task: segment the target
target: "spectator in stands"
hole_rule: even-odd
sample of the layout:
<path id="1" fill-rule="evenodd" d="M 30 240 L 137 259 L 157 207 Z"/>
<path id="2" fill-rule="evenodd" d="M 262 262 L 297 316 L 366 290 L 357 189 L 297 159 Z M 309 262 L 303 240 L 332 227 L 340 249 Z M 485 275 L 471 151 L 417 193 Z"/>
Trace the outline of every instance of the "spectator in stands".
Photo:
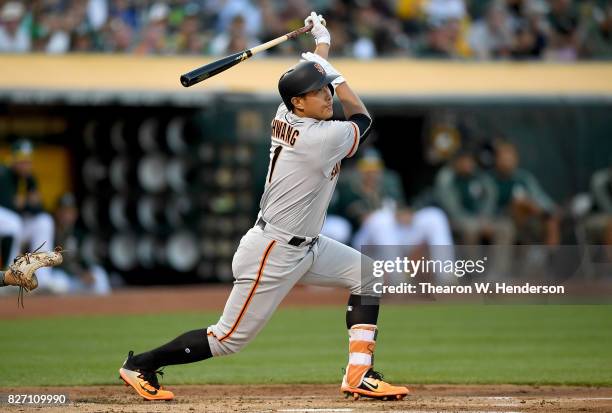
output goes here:
<path id="1" fill-rule="evenodd" d="M 23 53 L 31 51 L 31 41 L 30 34 L 24 20 L 25 8 L 21 2 L 13 1 L 5 2 L 0 11 L 0 53 Z"/>
<path id="2" fill-rule="evenodd" d="M 258 0 L 257 5 L 261 12 L 259 16 L 262 25 L 255 35 L 263 42 L 270 40 L 298 28 L 304 24 L 300 16 L 310 13 L 311 7 L 306 1 L 300 0 L 281 2 L 274 0 Z M 326 9 L 322 7 L 315 10 L 324 15 L 334 42 L 334 54 L 338 56 L 350 54 L 347 38 L 349 32 L 343 22 L 344 12 L 331 13 L 331 9 Z M 290 42 L 285 42 L 267 52 L 271 55 L 293 55 L 311 47 L 311 39 L 305 36 L 301 36 Z M 339 3 L 334 2 L 328 6 L 333 7 Z"/>
<path id="3" fill-rule="evenodd" d="M 71 51 L 71 43 L 72 37 L 78 27 L 82 22 L 83 28 L 88 27 L 85 20 L 86 14 L 86 3 L 82 2 L 76 4 L 71 8 L 64 12 L 59 11 L 46 15 L 44 20 L 44 24 L 47 34 L 47 43 L 45 47 L 45 51 L 50 54 L 63 54 Z"/>
<path id="4" fill-rule="evenodd" d="M 430 23 L 427 31 L 420 43 L 416 48 L 415 53 L 417 57 L 432 59 L 448 59 L 456 57 L 455 43 L 456 37 L 456 23 L 449 21 L 444 22 L 434 22 Z"/>
<path id="5" fill-rule="evenodd" d="M 126 53 L 131 51 L 134 38 L 133 28 L 122 19 L 115 17 L 110 20 L 102 34 L 102 50 L 107 52 Z"/>
<path id="6" fill-rule="evenodd" d="M 506 10 L 510 18 L 513 35 L 510 57 L 517 60 L 536 59 L 542 57 L 547 44 L 547 40 L 545 32 L 547 27 L 546 14 L 548 11 L 546 0 L 506 0 Z"/>
<path id="7" fill-rule="evenodd" d="M 334 40 L 334 54 L 338 54 L 340 56 L 352 57 L 353 50 L 353 44 L 351 41 L 350 34 L 349 25 L 346 21 L 340 20 L 334 20 L 330 24 L 329 30 L 331 35 Z"/>
<path id="8" fill-rule="evenodd" d="M 279 14 L 276 9 L 272 0 L 260 0 L 259 5 L 261 12 L 262 25 L 260 34 L 265 41 L 280 36 L 285 29 L 284 22 L 279 18 Z"/>
<path id="9" fill-rule="evenodd" d="M 421 46 L 416 49 L 417 55 L 429 58 L 462 58 L 469 57 L 471 53 L 467 39 L 467 30 L 469 26 L 469 21 L 464 0 L 431 0 L 424 3 L 423 10 L 428 27 L 424 36 L 421 36 Z"/>
<path id="10" fill-rule="evenodd" d="M 234 18 L 228 31 L 221 33 L 212 40 L 210 47 L 211 54 L 216 55 L 225 55 L 238 52 L 257 45 L 259 42 L 256 38 L 248 36 L 246 29 L 245 19 L 242 15 L 238 14 Z"/>
<path id="11" fill-rule="evenodd" d="M 11 163 L 10 168 L 4 168 L 0 174 L 2 178 L 0 196 L 0 228 L 4 228 L 0 234 L 12 236 L 13 241 L 7 262 L 15 258 L 21 252 L 22 242 L 30 242 L 29 251 L 33 251 L 42 245 L 46 244 L 47 248 L 51 248 L 54 237 L 54 225 L 52 217 L 43 209 L 36 179 L 32 173 L 32 159 L 33 147 L 30 141 L 20 140 L 15 143 L 12 148 Z M 48 276 L 50 268 L 41 269 L 37 271 L 38 278 Z"/>
<path id="12" fill-rule="evenodd" d="M 392 11 L 384 7 L 385 2 L 372 2 L 368 6 L 362 7 L 353 12 L 354 20 L 352 25 L 355 36 L 351 55 L 360 59 L 365 59 L 374 58 L 379 56 L 404 55 L 410 50 L 410 41 L 403 31 L 399 20 L 392 18 Z"/>
<path id="13" fill-rule="evenodd" d="M 594 200 L 595 208 L 595 212 L 588 217 L 586 221 L 586 229 L 590 239 L 596 244 L 612 246 L 612 166 L 598 171 L 594 173 L 591 179 L 591 194 Z"/>
<path id="14" fill-rule="evenodd" d="M 375 38 L 380 29 L 382 24 L 381 17 L 371 5 L 364 7 L 357 10 L 354 13 L 356 17 L 353 25 L 356 35 L 356 39 L 353 45 L 352 55 L 359 59 L 371 59 L 377 57 L 377 51 L 375 42 Z"/>
<path id="15" fill-rule="evenodd" d="M 205 3 L 209 13 L 217 16 L 215 31 L 216 34 L 227 33 L 234 23 L 237 16 L 242 16 L 242 21 L 244 25 L 244 34 L 248 37 L 256 36 L 261 29 L 261 15 L 260 8 L 256 6 L 250 0 L 211 0 Z M 310 7 L 304 1 L 298 15 L 294 13 L 293 17 L 307 15 L 310 11 Z M 285 7 L 289 7 L 299 1 L 291 0 L 286 2 Z M 302 18 L 299 22 L 303 25 Z"/>
<path id="16" fill-rule="evenodd" d="M 80 2 L 86 5 L 86 13 L 87 17 L 86 24 L 93 29 L 91 30 L 98 31 L 105 25 L 109 15 L 109 7 L 108 0 L 89 0 L 86 2 Z"/>
<path id="17" fill-rule="evenodd" d="M 510 51 L 510 55 L 513 59 L 518 60 L 537 59 L 541 57 L 546 45 L 546 41 L 544 35 L 537 29 L 531 26 L 531 23 L 521 23 L 521 25 L 515 29 L 512 46 Z"/>
<path id="18" fill-rule="evenodd" d="M 84 53 L 92 51 L 97 49 L 92 34 L 85 26 L 81 26 L 75 30 L 72 34 L 70 42 L 71 46 L 71 51 L 79 53 Z"/>
<path id="19" fill-rule="evenodd" d="M 206 44 L 206 36 L 202 34 L 202 29 L 200 24 L 200 20 L 198 15 L 199 11 L 197 4 L 190 4 L 190 6 L 185 8 L 183 19 L 180 24 L 178 31 L 174 36 L 172 48 L 173 52 L 181 54 L 192 54 L 199 55 L 204 53 Z"/>
<path id="20" fill-rule="evenodd" d="M 524 237 L 528 235 L 534 235 L 537 241 L 553 246 L 560 243 L 559 217 L 557 213 L 555 204 L 543 190 L 534 176 L 529 172 L 519 168 L 519 155 L 515 146 L 511 142 L 497 142 L 495 149 L 495 169 L 492 176 L 497 192 L 496 212 L 499 218 L 511 217 L 518 233 Z M 529 242 L 529 239 L 523 239 L 522 242 Z"/>
<path id="21" fill-rule="evenodd" d="M 509 15 L 512 23 L 512 27 L 515 29 L 523 24 L 530 19 L 539 18 L 549 12 L 548 1 L 550 0 L 493 0 L 501 3 L 505 3 L 505 10 Z M 483 5 L 489 5 L 492 3 L 490 2 L 482 2 Z"/>
<path id="22" fill-rule="evenodd" d="M 386 19 L 384 23 L 384 30 L 379 33 L 375 38 L 376 49 L 379 56 L 394 56 L 398 57 L 405 56 L 412 52 L 412 41 L 408 35 L 403 30 L 401 23 L 395 19 Z"/>
<path id="23" fill-rule="evenodd" d="M 159 2 L 152 5 L 148 12 L 147 23 L 143 30 L 142 37 L 135 49 L 138 54 L 164 54 L 167 50 L 168 20 L 169 9 L 166 3 Z"/>
<path id="24" fill-rule="evenodd" d="M 572 61 L 577 60 L 578 50 L 578 38 L 577 34 L 578 24 L 578 17 L 574 8 L 574 5 L 571 0 L 550 0 L 551 10 L 549 17 L 549 23 L 551 28 L 550 35 L 550 40 L 546 56 L 549 60 Z"/>
<path id="25" fill-rule="evenodd" d="M 58 294 L 75 293 L 89 293 L 99 295 L 109 294 L 111 290 L 108 274 L 102 267 L 90 264 L 81 259 L 79 249 L 82 238 L 82 234 L 77 225 L 79 213 L 74 195 L 69 192 L 60 197 L 55 214 L 57 228 L 55 243 L 63 247 L 67 252 L 61 265 L 53 268 L 49 277 L 39 277 L 39 287 Z"/>
<path id="26" fill-rule="evenodd" d="M 465 4 L 463 0 L 430 0 L 426 2 L 424 7 L 427 18 L 429 22 L 446 22 L 450 20 L 462 20 L 466 14 Z"/>
<path id="27" fill-rule="evenodd" d="M 299 16 L 305 15 L 304 13 L 308 14 L 311 8 L 307 0 L 290 0 L 279 3 L 276 3 L 277 14 L 284 23 L 284 27 L 283 32 L 295 29 L 303 25 L 303 21 Z M 328 13 L 320 13 L 329 16 L 331 15 Z"/>
<path id="28" fill-rule="evenodd" d="M 509 56 L 513 40 L 513 33 L 512 22 L 504 4 L 497 1 L 490 2 L 485 18 L 478 21 L 472 26 L 469 35 L 469 43 L 476 57 L 480 59 L 505 58 Z"/>
<path id="29" fill-rule="evenodd" d="M 582 45 L 581 56 L 593 59 L 612 59 L 612 2 L 609 2 L 607 6 L 602 9 L 596 9 L 593 20 L 589 22 L 586 31 L 585 39 Z"/>
<path id="30" fill-rule="evenodd" d="M 140 26 L 139 11 L 136 7 L 134 3 L 128 0 L 113 0 L 111 4 L 110 12 L 110 16 L 112 19 L 116 19 L 127 26 L 133 31 L 139 30 Z"/>

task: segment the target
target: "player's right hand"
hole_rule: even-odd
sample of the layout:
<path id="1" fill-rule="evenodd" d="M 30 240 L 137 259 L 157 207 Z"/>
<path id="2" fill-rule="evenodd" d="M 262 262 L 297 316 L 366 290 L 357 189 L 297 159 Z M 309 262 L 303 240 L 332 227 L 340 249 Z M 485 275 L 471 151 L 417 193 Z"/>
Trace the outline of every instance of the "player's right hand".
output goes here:
<path id="1" fill-rule="evenodd" d="M 313 24 L 313 27 L 311 31 L 317 45 L 323 43 L 330 45 L 331 43 L 331 37 L 329 32 L 325 26 L 326 24 L 325 20 L 322 15 L 317 15 L 317 13 L 313 11 L 304 21 L 305 25 Z"/>
<path id="2" fill-rule="evenodd" d="M 310 52 L 306 52 L 301 55 L 304 60 L 308 61 L 312 61 L 320 64 L 328 75 L 336 75 L 338 76 L 333 82 L 332 80 L 332 85 L 334 88 L 340 84 L 346 81 L 338 70 L 337 70 L 325 59 L 319 55 L 315 53 Z"/>

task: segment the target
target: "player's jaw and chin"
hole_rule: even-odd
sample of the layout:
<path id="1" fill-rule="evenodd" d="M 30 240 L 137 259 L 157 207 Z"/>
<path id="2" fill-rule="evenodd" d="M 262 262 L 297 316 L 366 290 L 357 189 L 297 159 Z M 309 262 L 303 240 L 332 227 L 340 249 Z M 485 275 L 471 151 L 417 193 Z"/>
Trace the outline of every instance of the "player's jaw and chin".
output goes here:
<path id="1" fill-rule="evenodd" d="M 328 86 L 326 85 L 320 89 L 307 93 L 301 97 L 301 105 L 303 109 L 294 108 L 294 113 L 298 116 L 312 118 L 318 120 L 330 120 L 333 116 L 333 98 Z"/>

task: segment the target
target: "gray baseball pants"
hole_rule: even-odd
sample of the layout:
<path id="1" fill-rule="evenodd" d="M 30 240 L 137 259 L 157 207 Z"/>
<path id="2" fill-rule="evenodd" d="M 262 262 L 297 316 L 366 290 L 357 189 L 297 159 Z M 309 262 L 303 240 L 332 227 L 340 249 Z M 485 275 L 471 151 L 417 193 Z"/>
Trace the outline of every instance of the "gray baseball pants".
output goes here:
<path id="1" fill-rule="evenodd" d="M 228 355 L 239 351 L 261 331 L 280 303 L 296 283 L 347 288 L 351 294 L 376 296 L 373 290 L 375 279 L 372 275 L 372 260 L 352 248 L 321 235 L 314 243 L 308 246 L 308 239 L 303 246 L 293 246 L 288 243 L 292 236 L 268 225 L 263 229 L 257 226 L 250 229 L 242 239 L 233 259 L 232 268 L 235 280 L 234 285 L 219 321 L 207 329 L 208 339 L 213 356 Z"/>

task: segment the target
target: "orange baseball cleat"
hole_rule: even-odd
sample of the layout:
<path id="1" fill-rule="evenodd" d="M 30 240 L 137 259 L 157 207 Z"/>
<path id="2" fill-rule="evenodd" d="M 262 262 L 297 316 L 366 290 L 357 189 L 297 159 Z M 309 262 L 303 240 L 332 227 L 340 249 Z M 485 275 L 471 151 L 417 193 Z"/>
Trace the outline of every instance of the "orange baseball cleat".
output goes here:
<path id="1" fill-rule="evenodd" d="M 163 375 L 163 371 L 148 371 L 131 366 L 130 361 L 133 355 L 133 351 L 130 351 L 126 360 L 123 365 L 119 370 L 120 378 L 124 381 L 126 386 L 130 386 L 142 397 L 147 400 L 171 400 L 174 398 L 174 394 L 170 391 L 164 390 L 158 381 L 157 374 Z"/>
<path id="2" fill-rule="evenodd" d="M 341 390 L 347 398 L 352 397 L 357 401 L 361 396 L 382 400 L 400 400 L 409 394 L 409 389 L 402 386 L 394 386 L 382 380 L 384 375 L 371 369 L 364 375 L 361 384 L 357 387 L 348 386 L 346 379 L 346 375 L 344 376 L 341 388 Z"/>

